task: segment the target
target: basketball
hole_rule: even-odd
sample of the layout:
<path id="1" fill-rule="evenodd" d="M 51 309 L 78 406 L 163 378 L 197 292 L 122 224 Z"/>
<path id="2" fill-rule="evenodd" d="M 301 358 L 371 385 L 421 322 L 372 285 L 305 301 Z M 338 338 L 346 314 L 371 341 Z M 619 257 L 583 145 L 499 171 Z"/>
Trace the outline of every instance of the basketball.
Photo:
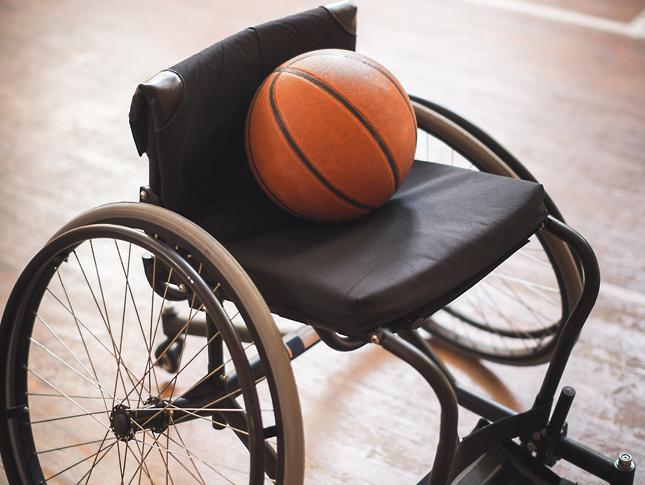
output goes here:
<path id="1" fill-rule="evenodd" d="M 275 203 L 298 217 L 319 222 L 342 222 L 365 215 L 386 203 L 406 178 L 412 164 L 416 148 L 416 119 L 408 96 L 394 76 L 376 61 L 352 51 L 330 49 L 309 52 L 291 59 L 274 70 L 263 82 L 251 103 L 246 122 L 246 152 L 251 169 L 260 186 Z"/>

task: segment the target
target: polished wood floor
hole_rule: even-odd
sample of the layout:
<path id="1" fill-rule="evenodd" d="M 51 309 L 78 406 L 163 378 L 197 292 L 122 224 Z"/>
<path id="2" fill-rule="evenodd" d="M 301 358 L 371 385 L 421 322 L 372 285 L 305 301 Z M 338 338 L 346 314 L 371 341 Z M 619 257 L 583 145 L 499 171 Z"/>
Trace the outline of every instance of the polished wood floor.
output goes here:
<path id="1" fill-rule="evenodd" d="M 568 428 L 572 436 L 609 455 L 626 448 L 645 467 L 645 284 L 645 39 L 471 2 L 373 0 L 359 3 L 359 50 L 389 66 L 410 92 L 441 102 L 486 128 L 522 160 L 545 186 L 571 224 L 586 236 L 598 254 L 603 280 L 599 300 L 573 354 L 563 381 L 578 389 Z M 58 227 L 83 210 L 109 201 L 134 200 L 147 175 L 146 161 L 137 158 L 127 121 L 130 97 L 137 83 L 212 42 L 247 26 L 318 4 L 294 0 L 178 3 L 164 0 L 156 2 L 4 1 L 0 2 L 0 188 L 0 309 L 22 268 Z M 320 346 L 294 365 L 303 405 L 307 439 L 307 483 L 413 483 L 427 471 L 436 440 L 438 417 L 436 401 L 417 375 L 376 347 L 342 355 Z M 517 409 L 529 406 L 545 367 L 511 368 L 468 359 L 438 348 L 463 379 Z M 574 11 L 627 23 L 645 9 L 643 0 L 618 0 L 614 2 L 571 2 Z M 583 483 L 596 483 L 582 472 L 568 468 L 569 475 Z M 563 0 L 536 0 L 535 5 L 567 6 Z M 464 412 L 460 428 L 465 433 L 475 420 Z"/>

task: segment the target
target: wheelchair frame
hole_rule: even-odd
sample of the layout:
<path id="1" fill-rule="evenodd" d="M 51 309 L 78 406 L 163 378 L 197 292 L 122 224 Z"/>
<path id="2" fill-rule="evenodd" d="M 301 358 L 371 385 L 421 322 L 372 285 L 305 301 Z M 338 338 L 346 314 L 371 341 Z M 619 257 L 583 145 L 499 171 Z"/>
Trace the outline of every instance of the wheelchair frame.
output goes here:
<path id="1" fill-rule="evenodd" d="M 560 212 L 548 195 L 545 201 L 549 214 L 537 232 L 550 235 L 565 243 L 570 250 L 582 280 L 577 302 L 551 342 L 539 351 L 541 356 L 550 356 L 548 367 L 532 407 L 526 411 L 518 413 L 497 402 L 470 389 L 460 383 L 416 329 L 388 330 L 386 325 L 375 330 L 364 340 L 356 340 L 316 326 L 316 322 L 300 322 L 309 326 L 292 333 L 282 335 L 292 361 L 321 341 L 334 350 L 345 352 L 355 350 L 369 343 L 379 345 L 414 368 L 427 382 L 437 396 L 441 407 L 440 437 L 431 471 L 418 483 L 450 483 L 473 467 L 475 462 L 496 447 L 506 446 L 506 452 L 546 483 L 560 483 L 554 474 L 545 473 L 546 469 L 562 459 L 614 485 L 631 485 L 634 481 L 636 466 L 630 454 L 623 452 L 614 460 L 569 437 L 566 419 L 575 396 L 575 390 L 569 386 L 563 387 L 556 401 L 556 393 L 572 350 L 597 298 L 600 285 L 600 273 L 597 260 L 592 248 L 580 234 L 565 223 Z M 536 181 L 530 172 L 482 129 L 441 105 L 410 94 L 411 100 L 421 106 L 431 109 L 473 135 L 511 167 L 522 179 Z M 457 435 L 458 409 L 459 405 L 483 418 L 475 429 L 460 442 Z M 171 340 L 185 326 L 185 322 L 169 312 L 163 316 L 164 331 Z M 207 336 L 208 321 L 193 321 L 187 330 L 189 335 Z M 160 204 L 160 199 L 148 186 L 140 187 L 140 202 Z M 251 365 L 257 377 L 261 376 L 261 362 L 257 358 Z M 244 327 L 237 327 L 242 339 L 246 336 Z M 511 441 L 518 438 L 521 446 Z"/>
<path id="2" fill-rule="evenodd" d="M 364 340 L 356 340 L 316 326 L 314 321 L 299 322 L 308 325 L 282 337 L 292 361 L 321 341 L 334 350 L 345 352 L 355 350 L 369 343 L 379 345 L 415 369 L 427 382 L 437 396 L 441 407 L 440 437 L 431 471 L 419 481 L 419 485 L 451 483 L 470 471 L 482 457 L 496 448 L 503 447 L 504 453 L 541 483 L 570 483 L 551 472 L 550 467 L 562 459 L 614 485 L 630 485 L 634 483 L 636 466 L 630 454 L 622 451 L 614 460 L 569 437 L 566 419 L 576 392 L 570 385 L 563 387 L 557 400 L 555 396 L 572 350 L 598 296 L 600 276 L 597 260 L 592 248 L 580 234 L 565 223 L 558 209 L 547 194 L 546 202 L 549 214 L 537 232 L 555 237 L 566 244 L 571 252 L 582 279 L 582 287 L 577 302 L 555 338 L 540 353 L 551 357 L 540 388 L 530 409 L 519 413 L 462 385 L 416 329 L 389 330 L 386 324 L 376 329 Z M 457 124 L 480 140 L 492 151 L 512 164 L 512 169 L 524 179 L 535 180 L 528 170 L 482 129 L 440 105 L 412 95 L 413 102 L 431 109 Z M 186 329 L 186 322 L 169 311 L 162 316 L 164 331 L 170 342 L 183 330 L 185 334 L 206 337 L 208 333 L 208 321 L 193 320 Z M 477 414 L 482 418 L 474 430 L 460 441 L 457 434 L 459 406 Z M 140 188 L 140 202 L 161 205 L 159 197 L 146 185 Z M 256 379 L 262 377 L 262 363 L 257 357 L 250 365 Z M 241 341 L 252 340 L 243 326 L 237 328 Z M 183 404 L 187 407 L 196 405 L 189 401 Z M 416 322 L 417 328 L 422 324 L 421 320 Z M 513 439 L 519 439 L 519 446 Z"/>
<path id="3" fill-rule="evenodd" d="M 636 466 L 629 453 L 622 453 L 615 461 L 569 437 L 566 419 L 576 392 L 566 385 L 556 401 L 555 395 L 574 345 L 598 295 L 600 279 L 598 264 L 592 248 L 580 234 L 553 215 L 548 215 L 538 232 L 556 237 L 568 245 L 581 271 L 583 286 L 577 302 L 553 342 L 554 351 L 532 408 L 518 413 L 491 399 L 474 392 L 461 384 L 415 328 L 392 330 L 385 325 L 377 328 L 363 339 L 352 339 L 316 326 L 316 322 L 307 321 L 305 326 L 283 337 L 289 359 L 294 360 L 321 341 L 336 351 L 352 351 L 370 343 L 379 345 L 415 369 L 426 381 L 438 398 L 441 408 L 439 439 L 431 471 L 418 484 L 482 483 L 502 461 L 521 471 L 522 477 L 540 484 L 570 483 L 552 472 L 550 467 L 562 459 L 610 483 L 617 485 L 630 485 L 634 483 Z M 210 375 L 222 360 L 221 341 L 211 341 L 214 326 L 209 320 L 218 310 L 209 310 L 207 319 L 186 321 L 167 309 L 162 315 L 162 329 L 167 339 L 159 348 L 158 354 L 173 355 L 169 348 L 182 334 L 208 337 L 209 374 L 180 399 L 173 401 L 174 417 L 182 422 L 200 417 L 188 410 L 204 407 L 204 389 L 213 398 Z M 107 227 L 126 238 L 133 237 L 131 227 L 143 229 L 147 234 L 164 237 L 164 231 L 173 231 L 172 227 L 160 229 L 159 225 L 141 218 L 145 211 L 133 212 L 127 217 L 108 211 L 92 211 L 80 216 L 59 231 L 52 241 L 64 239 L 66 235 L 83 231 L 89 234 Z M 214 377 L 221 381 L 215 396 L 238 395 L 241 391 L 242 380 L 253 382 L 263 377 L 266 370 L 260 356 L 249 360 L 250 375 L 239 376 L 235 373 Z M 472 432 L 459 441 L 457 433 L 459 406 L 474 412 L 482 418 Z M 158 244 L 155 250 L 162 257 L 186 267 L 186 271 L 195 270 L 173 246 Z M 154 426 L 154 420 L 161 411 L 148 411 L 144 408 L 135 411 L 133 419 L 143 425 Z M 166 287 L 168 300 L 185 300 L 187 295 L 178 282 L 176 287 Z M 147 186 L 140 189 L 141 203 L 161 205 Z M 14 290 L 20 292 L 35 275 L 31 263 Z M 242 342 L 252 342 L 254 337 L 244 328 L 236 327 L 233 331 Z M 8 417 L 16 417 L 24 409 L 20 407 L 5 410 Z M 10 300 L 4 316 L 16 312 L 15 304 Z M 266 438 L 276 431 L 274 427 L 262 430 Z M 264 445 L 261 441 L 253 444 L 257 454 Z M 144 259 L 144 271 L 151 286 L 156 287 L 149 277 Z M 244 429 L 245 423 L 241 421 L 236 427 Z M 172 367 L 172 362 L 158 362 Z M 416 326 L 420 326 L 424 320 L 418 319 Z M 203 294 L 200 299 L 209 300 Z"/>
<path id="4" fill-rule="evenodd" d="M 313 321 L 304 321 L 305 326 L 294 332 L 282 335 L 289 359 L 294 360 L 320 342 L 339 352 L 353 351 L 370 343 L 380 346 L 415 369 L 426 381 L 438 398 L 441 410 L 439 439 L 431 470 L 418 483 L 434 485 L 449 483 L 467 484 L 484 483 L 500 464 L 508 464 L 525 478 L 539 484 L 571 484 L 549 468 L 562 459 L 614 485 L 630 485 L 634 483 L 636 466 L 631 456 L 624 452 L 614 460 L 569 437 L 566 419 L 575 396 L 574 388 L 565 385 L 556 396 L 568 359 L 598 296 L 600 276 L 597 260 L 591 247 L 581 235 L 565 223 L 557 208 L 547 195 L 545 203 L 549 214 L 536 233 L 556 238 L 568 247 L 582 281 L 577 300 L 551 341 L 538 351 L 537 359 L 551 358 L 533 405 L 528 410 L 517 412 L 461 384 L 417 329 L 430 317 L 417 319 L 410 329 L 391 324 L 377 327 L 363 339 L 350 338 L 320 327 Z M 203 417 L 189 410 L 196 408 L 216 412 L 209 403 L 213 396 L 232 399 L 244 393 L 244 383 L 256 382 L 275 369 L 266 368 L 262 355 L 250 359 L 239 376 L 234 372 L 227 375 L 219 371 L 223 365 L 222 337 L 216 338 L 216 324 L 220 297 L 208 287 L 178 248 L 155 241 L 158 235 L 164 236 L 159 224 L 137 217 L 144 213 L 134 214 L 127 220 L 107 211 L 99 215 L 89 213 L 80 216 L 59 231 L 52 240 L 61 252 L 66 251 L 65 242 L 81 234 L 90 237 L 110 232 L 154 249 L 161 259 L 172 263 L 183 271 L 183 280 L 198 280 L 199 298 L 208 311 L 205 319 L 181 318 L 171 309 L 166 309 L 161 316 L 165 341 L 157 348 L 156 361 L 170 372 L 176 372 L 179 361 L 172 346 L 181 338 L 191 335 L 207 338 L 208 374 L 172 403 L 174 419 L 185 421 Z M 480 141 L 488 149 L 504 160 L 521 179 L 534 180 L 529 172 L 484 131 L 443 107 L 411 95 L 413 101 L 440 114 Z M 262 461 L 270 461 L 273 456 L 259 436 L 269 437 L 277 435 L 276 425 L 258 430 L 259 405 L 246 419 L 238 415 L 229 419 L 237 429 L 254 430 L 254 441 L 245 444 L 251 453 L 262 455 Z M 474 430 L 460 441 L 457 431 L 460 406 L 482 417 Z M 143 430 L 146 426 L 154 430 L 156 420 L 166 415 L 158 408 L 133 410 L 131 419 Z M 236 325 L 226 316 L 227 323 L 223 327 L 230 339 L 253 343 L 255 336 L 245 327 Z M 43 256 L 39 253 L 22 275 L 14 291 L 19 293 L 28 287 Z M 168 300 L 186 300 L 189 293 L 181 288 L 181 277 L 170 287 L 170 275 L 163 291 Z M 149 187 L 140 187 L 140 203 L 163 207 L 160 197 Z M 30 412 L 25 405 L 5 409 L 3 401 L 2 416 L 8 420 Z M 144 259 L 143 264 L 148 283 L 159 294 L 150 264 Z M 22 311 L 11 298 L 4 316 Z M 250 472 L 252 480 L 265 472 L 255 467 Z M 247 360 L 242 350 L 235 358 Z M 175 228 L 170 224 L 164 231 L 170 232 Z M 5 324 L 2 331 L 10 331 Z M 286 395 L 285 401 L 295 397 Z"/>
<path id="5" fill-rule="evenodd" d="M 401 330 L 395 333 L 382 327 L 377 329 L 365 340 L 354 340 L 315 326 L 314 322 L 306 322 L 309 326 L 283 337 L 292 361 L 321 341 L 334 350 L 345 352 L 355 350 L 369 343 L 380 345 L 389 352 L 414 368 L 428 383 L 437 396 L 441 406 L 440 437 L 432 469 L 419 483 L 449 483 L 488 451 L 518 437 L 525 448 L 514 446 L 512 451 L 518 459 L 530 462 L 530 455 L 549 467 L 561 458 L 612 484 L 627 485 L 633 484 L 636 468 L 629 453 L 622 453 L 615 461 L 567 436 L 566 419 L 575 395 L 575 390 L 568 386 L 563 387 L 553 409 L 555 395 L 570 355 L 585 322 L 593 307 L 599 291 L 600 277 L 597 261 L 592 248 L 580 234 L 553 216 L 548 216 L 541 230 L 547 231 L 565 242 L 573 249 L 584 275 L 584 286 L 578 303 L 557 338 L 555 350 L 533 405 L 529 410 L 518 413 L 497 402 L 471 390 L 461 384 L 416 330 Z M 484 418 L 473 432 L 457 443 L 458 405 Z M 169 339 L 174 338 L 185 325 L 186 321 L 169 312 L 163 316 L 163 329 Z M 207 322 L 195 320 L 188 326 L 187 335 L 207 336 Z M 262 376 L 261 361 L 256 358 L 251 364 L 256 380 Z M 242 340 L 249 336 L 238 326 Z M 187 401 L 184 406 L 191 407 L 197 404 Z"/>

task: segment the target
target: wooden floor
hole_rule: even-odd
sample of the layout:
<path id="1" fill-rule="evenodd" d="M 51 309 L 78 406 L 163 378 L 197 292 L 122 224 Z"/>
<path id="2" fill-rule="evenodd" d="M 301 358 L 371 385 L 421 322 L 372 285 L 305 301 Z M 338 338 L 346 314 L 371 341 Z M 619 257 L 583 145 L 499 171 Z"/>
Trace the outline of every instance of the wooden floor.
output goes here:
<path id="1" fill-rule="evenodd" d="M 558 204 L 568 221 L 586 236 L 598 254 L 603 280 L 599 301 L 572 356 L 563 381 L 578 390 L 569 425 L 570 435 L 609 455 L 627 448 L 645 468 L 645 259 L 645 37 L 603 31 L 594 20 L 589 25 L 513 11 L 497 3 L 374 0 L 359 2 L 359 51 L 378 59 L 396 74 L 409 91 L 447 105 L 486 128 L 530 168 Z M 139 185 L 146 183 L 147 163 L 136 156 L 127 121 L 130 97 L 139 82 L 214 41 L 248 26 L 318 4 L 294 0 L 178 3 L 170 1 L 97 2 L 0 0 L 0 252 L 0 309 L 22 268 L 55 230 L 79 212 L 102 203 L 136 199 Z M 413 372 L 376 347 L 340 355 L 320 346 L 294 365 L 303 404 L 307 441 L 307 483 L 414 483 L 428 470 L 437 436 L 438 410 L 435 399 Z M 510 368 L 467 359 L 441 350 L 465 381 L 519 409 L 529 406 L 545 368 Z M 644 0 L 570 2 L 574 11 L 625 25 L 645 9 Z M 568 474 L 584 484 L 597 482 L 573 468 Z M 464 413 L 459 430 L 465 433 L 474 423 L 474 417 Z M 563 7 L 565 0 L 540 0 L 533 5 Z M 636 481 L 645 484 L 643 471 Z"/>

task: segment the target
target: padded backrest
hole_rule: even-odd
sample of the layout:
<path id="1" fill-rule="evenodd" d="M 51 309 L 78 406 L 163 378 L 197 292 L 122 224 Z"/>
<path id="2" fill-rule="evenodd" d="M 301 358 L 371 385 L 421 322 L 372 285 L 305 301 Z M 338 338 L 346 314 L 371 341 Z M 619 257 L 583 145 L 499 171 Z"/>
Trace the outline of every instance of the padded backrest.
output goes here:
<path id="1" fill-rule="evenodd" d="M 130 125 L 139 154 L 147 153 L 150 163 L 150 188 L 160 197 L 162 205 L 189 218 L 199 217 L 199 212 L 213 211 L 211 219 L 220 220 L 222 227 L 209 228 L 217 237 L 228 238 L 273 224 L 265 219 L 273 217 L 276 225 L 284 215 L 274 211 L 273 204 L 261 193 L 248 167 L 244 144 L 244 125 L 248 109 L 254 94 L 265 77 L 274 69 L 287 60 L 304 52 L 326 48 L 355 49 L 355 31 L 356 6 L 344 2 L 311 10 L 247 29 L 207 48 L 139 85 L 133 97 L 130 113 Z M 231 217 L 231 207 L 237 207 L 237 216 Z M 246 216 L 256 220 L 239 221 Z"/>

